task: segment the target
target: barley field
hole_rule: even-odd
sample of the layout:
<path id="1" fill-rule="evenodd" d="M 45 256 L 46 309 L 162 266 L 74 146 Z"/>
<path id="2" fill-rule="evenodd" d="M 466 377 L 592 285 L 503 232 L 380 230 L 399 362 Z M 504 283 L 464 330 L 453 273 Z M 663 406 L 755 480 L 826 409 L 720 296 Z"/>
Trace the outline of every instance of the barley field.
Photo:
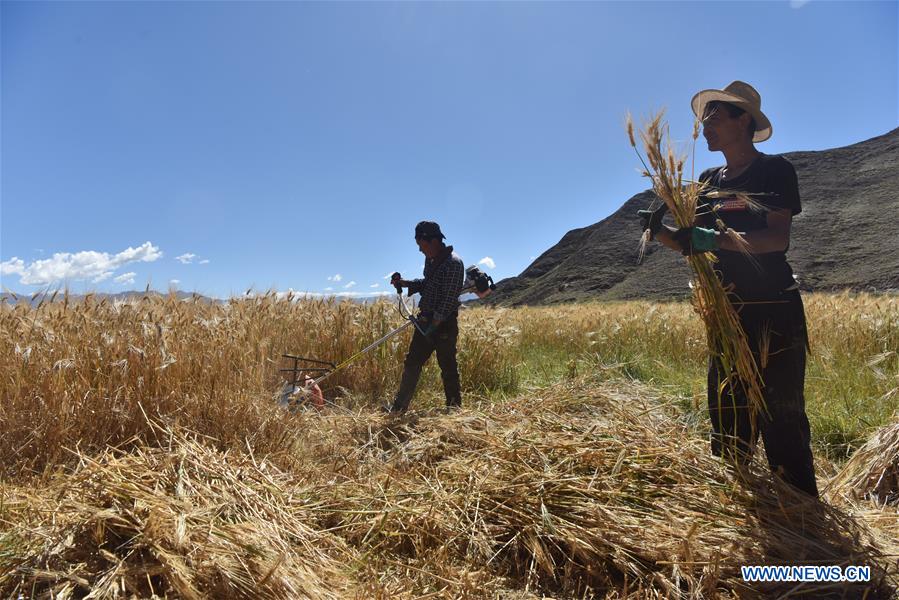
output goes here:
<path id="1" fill-rule="evenodd" d="M 899 472 L 899 297 L 847 294 L 805 296 L 812 348 L 807 375 L 806 395 L 823 503 L 811 505 L 771 479 L 760 457 L 740 481 L 706 451 L 705 340 L 701 323 L 688 303 L 621 302 L 511 309 L 465 308 L 460 316 L 460 361 L 465 408 L 444 415 L 437 366 L 427 366 L 410 414 L 398 419 L 379 414 L 398 384 L 410 331 L 397 336 L 325 383 L 326 409 L 286 411 L 275 401 L 289 353 L 338 362 L 402 323 L 392 303 L 361 304 L 257 295 L 218 304 L 160 296 L 125 302 L 45 296 L 37 307 L 21 304 L 0 307 L 0 597 L 47 598 L 713 598 L 782 596 L 887 598 L 895 595 L 899 531 L 895 478 Z M 873 580 L 865 584 L 747 584 L 740 579 L 740 564 L 869 564 Z"/>

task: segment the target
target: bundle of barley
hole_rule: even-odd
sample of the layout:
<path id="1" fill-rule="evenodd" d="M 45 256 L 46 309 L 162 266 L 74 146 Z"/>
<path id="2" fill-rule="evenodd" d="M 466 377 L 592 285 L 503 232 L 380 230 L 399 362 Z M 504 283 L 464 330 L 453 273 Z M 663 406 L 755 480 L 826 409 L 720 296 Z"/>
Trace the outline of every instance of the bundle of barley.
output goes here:
<path id="1" fill-rule="evenodd" d="M 729 385 L 743 389 L 748 400 L 752 427 L 756 427 L 757 416 L 765 407 L 759 368 L 749 346 L 746 334 L 724 288 L 714 272 L 714 256 L 709 253 L 688 255 L 687 260 L 693 272 L 693 304 L 706 326 L 708 352 L 719 360 L 724 373 L 731 373 Z M 705 190 L 706 185 L 693 180 L 683 180 L 685 157 L 677 156 L 668 139 L 667 125 L 663 120 L 663 112 L 658 112 L 639 133 L 650 165 L 642 173 L 651 179 L 653 191 L 659 199 L 667 205 L 678 227 L 688 227 L 694 224 L 700 196 Z M 742 251 L 746 252 L 746 241 L 732 229 L 724 228 L 722 233 L 730 238 Z M 636 149 L 632 120 L 628 114 L 627 129 L 630 143 Z M 694 145 L 699 131 L 699 121 L 694 121 L 693 137 Z M 647 230 L 641 243 L 645 244 L 649 234 Z"/>
<path id="2" fill-rule="evenodd" d="M 853 455 L 831 482 L 832 491 L 846 494 L 854 498 L 871 500 L 879 505 L 899 505 L 899 422 L 895 422 L 880 429 L 859 449 Z"/>
<path id="3" fill-rule="evenodd" d="M 40 491 L 19 490 L 6 500 L 4 508 L 19 518 L 0 538 L 0 597 L 15 597 L 20 593 L 35 598 L 101 597 L 106 598 L 154 597 L 205 598 L 336 598 L 345 596 L 349 587 L 341 565 L 350 556 L 340 540 L 310 527 L 316 506 L 313 494 L 264 461 L 212 449 L 208 442 L 170 430 L 156 430 L 165 441 L 160 449 L 136 450 L 127 454 L 110 450 L 97 459 L 80 456 L 80 465 L 72 476 L 62 476 Z"/>

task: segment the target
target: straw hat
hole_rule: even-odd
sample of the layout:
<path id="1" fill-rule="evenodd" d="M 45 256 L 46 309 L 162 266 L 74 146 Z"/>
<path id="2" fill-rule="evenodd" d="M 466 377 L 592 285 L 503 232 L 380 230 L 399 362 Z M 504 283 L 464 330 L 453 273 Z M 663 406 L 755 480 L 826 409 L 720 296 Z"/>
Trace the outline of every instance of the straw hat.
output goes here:
<path id="1" fill-rule="evenodd" d="M 772 134 L 772 127 L 770 121 L 761 110 L 761 96 L 751 85 L 741 81 L 733 81 L 722 90 L 714 89 L 703 90 L 694 95 L 691 104 L 694 114 L 701 119 L 707 103 L 714 101 L 720 101 L 732 104 L 746 111 L 755 119 L 756 129 L 752 142 L 761 142 L 770 138 Z"/>

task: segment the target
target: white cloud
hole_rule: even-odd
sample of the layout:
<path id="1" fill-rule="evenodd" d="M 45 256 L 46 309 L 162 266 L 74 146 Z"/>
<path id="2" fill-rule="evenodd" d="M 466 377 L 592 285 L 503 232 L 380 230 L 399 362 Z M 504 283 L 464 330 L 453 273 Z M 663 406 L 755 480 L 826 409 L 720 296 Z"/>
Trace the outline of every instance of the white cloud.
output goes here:
<path id="1" fill-rule="evenodd" d="M 5 275 L 24 275 L 25 271 L 24 261 L 16 257 L 10 258 L 10 260 L 0 263 L 0 274 Z"/>
<path id="2" fill-rule="evenodd" d="M 369 286 L 371 288 L 376 288 L 380 287 L 380 284 L 378 283 L 376 283 Z"/>
<path id="3" fill-rule="evenodd" d="M 331 291 L 334 289 L 331 287 L 326 287 L 325 286 L 324 291 Z"/>
<path id="4" fill-rule="evenodd" d="M 327 281 L 340 282 L 342 279 L 342 275 L 338 273 L 332 276 L 327 277 Z"/>
<path id="5" fill-rule="evenodd" d="M 333 295 L 337 297 L 361 298 L 387 296 L 392 295 L 388 292 L 384 291 L 378 292 L 340 292 Z"/>
<path id="6" fill-rule="evenodd" d="M 295 299 L 308 298 L 377 298 L 391 295 L 386 291 L 374 292 L 346 292 L 328 293 L 314 292 L 295 290 L 288 288 L 288 290 L 283 292 L 276 292 L 276 297 L 280 299 L 285 299 L 290 293 Z M 254 292 L 246 295 L 250 297 L 255 297 L 258 293 Z M 326 287 L 326 292 L 330 291 Z"/>
<path id="7" fill-rule="evenodd" d="M 202 259 L 204 260 L 200 260 L 199 263 L 201 265 L 209 264 L 211 260 L 207 259 Z"/>
<path id="8" fill-rule="evenodd" d="M 392 274 L 392 272 L 387 274 L 382 278 L 385 280 L 389 280 L 391 278 Z"/>
<path id="9" fill-rule="evenodd" d="M 348 289 L 353 287 L 357 284 L 356 283 L 355 281 L 349 281 L 344 287 L 343 285 L 344 289 Z"/>
<path id="10" fill-rule="evenodd" d="M 176 279 L 171 279 L 169 282 L 169 284 L 173 286 L 178 286 L 176 285 L 180 284 L 180 280 Z"/>
<path id="11" fill-rule="evenodd" d="M 324 294 L 308 293 L 311 296 L 319 296 L 343 298 L 372 298 L 391 295 L 389 293 L 384 291 L 374 292 L 360 292 L 347 291 L 341 292 Z"/>
<path id="12" fill-rule="evenodd" d="M 479 265 L 483 265 L 490 269 L 494 269 L 496 266 L 494 260 L 488 256 L 481 259 L 477 264 Z"/>
<path id="13" fill-rule="evenodd" d="M 113 275 L 116 270 L 131 262 L 152 262 L 164 256 L 159 248 L 148 241 L 136 248 L 130 247 L 114 255 L 103 252 L 91 251 L 83 251 L 75 253 L 55 253 L 52 258 L 34 261 L 26 266 L 22 260 L 15 257 L 2 264 L 2 273 L 20 275 L 20 284 L 31 285 L 53 284 L 69 280 L 90 280 L 95 283 L 104 281 Z"/>
<path id="14" fill-rule="evenodd" d="M 136 272 L 128 272 L 114 278 L 114 282 L 121 284 L 128 285 L 133 284 L 135 281 Z"/>
<path id="15" fill-rule="evenodd" d="M 150 242 L 146 242 L 137 248 L 130 247 L 123 251 L 113 257 L 113 261 L 118 263 L 117 266 L 130 262 L 138 261 L 147 262 L 152 262 L 163 256 L 163 254 L 158 247 L 153 246 Z"/>
<path id="16" fill-rule="evenodd" d="M 190 264 L 196 256 L 196 254 L 190 253 L 185 253 L 175 258 L 183 264 Z"/>

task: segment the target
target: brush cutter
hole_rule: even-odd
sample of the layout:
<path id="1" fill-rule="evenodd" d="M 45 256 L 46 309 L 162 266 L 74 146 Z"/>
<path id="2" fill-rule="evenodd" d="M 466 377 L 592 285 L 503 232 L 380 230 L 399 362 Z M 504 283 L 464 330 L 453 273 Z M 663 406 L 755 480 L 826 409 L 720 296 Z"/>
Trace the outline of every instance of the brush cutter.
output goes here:
<path id="1" fill-rule="evenodd" d="M 497 288 L 492 277 L 486 274 L 480 269 L 475 264 L 466 269 L 466 278 L 463 287 L 463 293 L 469 292 L 474 293 L 480 298 L 484 298 Z"/>
<path id="2" fill-rule="evenodd" d="M 402 276 L 395 272 L 391 277 L 391 282 L 397 292 L 397 309 L 405 322 L 338 364 L 329 362 L 286 354 L 281 356 L 294 360 L 292 369 L 279 369 L 284 373 L 291 373 L 291 379 L 282 387 L 280 403 L 285 406 L 309 397 L 316 408 L 321 408 L 327 402 L 322 395 L 319 384 L 333 375 L 339 372 L 366 354 L 411 326 L 415 327 L 420 333 L 425 334 L 423 327 L 413 313 L 412 308 L 402 296 L 402 287 L 398 284 Z M 480 298 L 484 298 L 496 289 L 493 279 L 475 265 L 466 268 L 466 275 L 461 293 L 474 293 Z"/>

